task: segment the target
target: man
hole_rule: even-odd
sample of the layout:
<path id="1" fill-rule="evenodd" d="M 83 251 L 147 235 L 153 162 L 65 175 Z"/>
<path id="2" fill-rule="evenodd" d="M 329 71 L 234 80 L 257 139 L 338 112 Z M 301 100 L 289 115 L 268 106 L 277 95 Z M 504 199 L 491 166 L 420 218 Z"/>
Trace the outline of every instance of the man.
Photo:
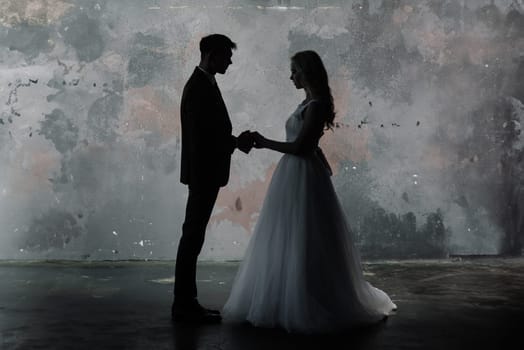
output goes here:
<path id="1" fill-rule="evenodd" d="M 229 177 L 231 155 L 236 147 L 248 154 L 252 147 L 252 140 L 248 130 L 236 137 L 232 135 L 232 127 L 225 104 L 215 80 L 215 73 L 224 74 L 231 63 L 232 51 L 237 46 L 228 37 L 220 34 L 212 34 L 201 39 L 200 44 L 201 59 L 184 88 L 181 103 L 182 150 L 181 159 L 181 183 L 188 185 L 189 190 L 184 221 L 176 259 L 174 299 L 172 307 L 172 319 L 176 321 L 203 322 L 220 322 L 221 318 L 219 311 L 206 309 L 200 305 L 197 298 L 196 275 L 197 259 L 203 245 L 206 228 L 220 188 L 227 184 Z"/>

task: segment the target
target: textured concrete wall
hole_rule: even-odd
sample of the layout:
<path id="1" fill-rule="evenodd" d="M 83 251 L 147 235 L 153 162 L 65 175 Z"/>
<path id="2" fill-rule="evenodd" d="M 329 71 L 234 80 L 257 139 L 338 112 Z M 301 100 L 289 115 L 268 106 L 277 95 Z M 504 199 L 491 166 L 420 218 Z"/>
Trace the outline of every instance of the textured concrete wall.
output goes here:
<path id="1" fill-rule="evenodd" d="M 296 50 L 317 49 L 327 65 L 337 110 L 337 129 L 326 133 L 321 143 L 336 173 L 333 178 L 350 222 L 363 244 L 395 239 L 391 223 L 412 223 L 412 235 L 428 234 L 422 241 L 440 240 L 446 252 L 489 253 L 499 252 L 521 221 L 522 140 L 520 134 L 524 97 L 524 14 L 522 1 L 484 1 L 462 0 L 438 1 L 278 1 L 264 0 L 168 1 L 1 0 L 0 13 L 0 259 L 63 258 L 88 259 L 175 258 L 187 189 L 178 183 L 180 140 L 179 103 L 183 85 L 199 59 L 198 42 L 203 35 L 215 32 L 227 34 L 239 45 L 227 75 L 217 77 L 237 134 L 248 127 L 272 138 L 284 139 L 284 122 L 303 97 L 289 82 L 289 58 Z M 279 154 L 256 150 L 249 155 L 234 153 L 230 185 L 220 193 L 201 258 L 205 259 L 237 259 L 242 257 Z"/>

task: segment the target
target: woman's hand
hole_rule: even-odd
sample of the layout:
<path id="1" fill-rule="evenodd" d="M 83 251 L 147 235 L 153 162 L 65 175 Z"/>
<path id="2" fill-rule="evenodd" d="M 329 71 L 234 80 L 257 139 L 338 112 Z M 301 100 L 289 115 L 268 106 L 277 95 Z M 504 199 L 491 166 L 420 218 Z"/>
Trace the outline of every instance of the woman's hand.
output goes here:
<path id="1" fill-rule="evenodd" d="M 256 148 L 264 148 L 266 144 L 266 140 L 262 135 L 255 131 L 256 132 L 251 132 L 251 136 L 254 141 L 254 142 L 253 146 Z"/>

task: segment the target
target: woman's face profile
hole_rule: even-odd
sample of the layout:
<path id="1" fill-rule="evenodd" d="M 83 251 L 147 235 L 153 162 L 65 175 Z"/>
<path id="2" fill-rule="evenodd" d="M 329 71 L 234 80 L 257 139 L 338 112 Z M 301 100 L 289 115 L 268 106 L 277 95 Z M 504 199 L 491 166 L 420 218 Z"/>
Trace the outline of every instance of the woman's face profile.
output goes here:
<path id="1" fill-rule="evenodd" d="M 304 81 L 303 74 L 298 67 L 295 62 L 291 61 L 291 68 L 290 66 L 291 74 L 290 79 L 292 80 L 298 90 L 304 87 Z"/>

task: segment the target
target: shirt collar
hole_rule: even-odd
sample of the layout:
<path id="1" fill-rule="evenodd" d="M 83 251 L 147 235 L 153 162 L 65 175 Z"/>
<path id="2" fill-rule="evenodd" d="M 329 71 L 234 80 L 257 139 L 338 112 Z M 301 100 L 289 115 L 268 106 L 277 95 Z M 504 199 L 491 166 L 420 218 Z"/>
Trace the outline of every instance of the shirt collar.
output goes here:
<path id="1" fill-rule="evenodd" d="M 211 74 L 201 67 L 199 66 L 196 67 L 201 70 L 211 82 L 213 85 L 217 85 L 216 79 L 215 79 L 214 75 Z"/>

